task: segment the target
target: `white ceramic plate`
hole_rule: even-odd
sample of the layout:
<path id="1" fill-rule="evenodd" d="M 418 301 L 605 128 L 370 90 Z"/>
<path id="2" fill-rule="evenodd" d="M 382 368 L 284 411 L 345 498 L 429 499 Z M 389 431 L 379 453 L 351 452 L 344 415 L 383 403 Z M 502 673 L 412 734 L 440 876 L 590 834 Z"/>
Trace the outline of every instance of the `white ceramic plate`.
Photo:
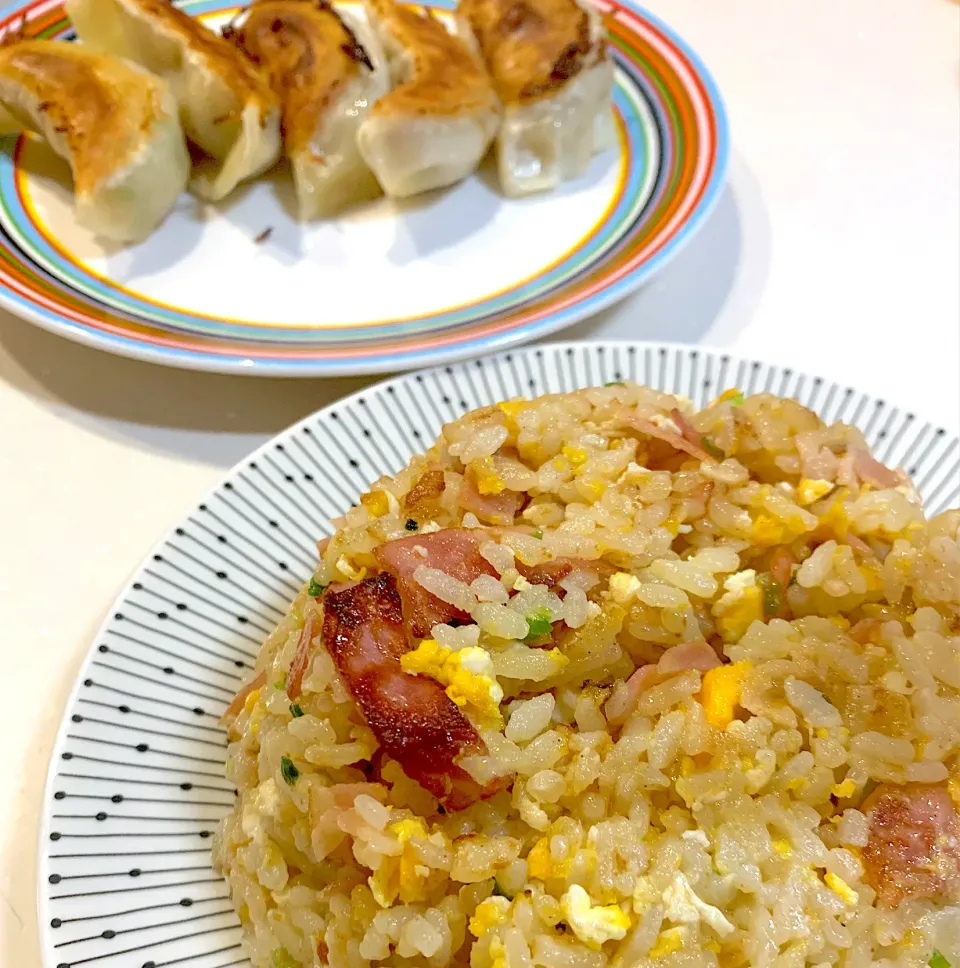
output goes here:
<path id="1" fill-rule="evenodd" d="M 377 476 L 395 473 L 434 440 L 442 425 L 467 410 L 507 398 L 567 390 L 627 378 L 691 398 L 699 407 L 730 386 L 794 397 L 830 420 L 843 419 L 860 427 L 880 460 L 909 470 L 932 514 L 956 504 L 960 495 L 960 440 L 907 410 L 818 378 L 704 349 L 637 343 L 552 344 L 405 376 L 376 385 L 314 414 L 274 439 L 233 470 L 148 557 L 97 636 L 69 703 L 50 766 L 39 850 L 39 903 L 45 968 L 166 968 L 222 968 L 247 964 L 226 888 L 209 864 L 210 837 L 234 794 L 224 775 L 225 737 L 216 722 L 254 661 L 259 645 L 315 565 L 315 540 L 331 532 L 329 519 L 344 512 Z"/>
<path id="2" fill-rule="evenodd" d="M 380 200 L 305 226 L 294 219 L 290 173 L 279 170 L 238 190 L 216 207 L 184 195 L 159 230 L 137 247 L 106 246 L 75 224 L 68 168 L 45 145 L 31 137 L 0 139 L 0 304 L 43 327 L 98 348 L 150 361 L 206 370 L 291 376 L 394 372 L 503 349 L 571 324 L 627 295 L 668 261 L 701 225 L 722 190 L 730 140 L 721 99 L 705 67 L 681 39 L 632 0 L 596 0 L 605 18 L 615 71 L 616 146 L 596 156 L 586 173 L 549 193 L 511 201 L 501 195 L 490 159 L 478 174 L 449 189 L 403 201 Z M 25 22 L 27 35 L 67 41 L 73 32 L 59 0 L 0 0 L 0 32 Z M 215 30 L 238 11 L 236 0 L 178 0 L 185 10 Z M 455 0 L 430 0 L 430 8 L 448 17 Z M 359 0 L 337 0 L 358 10 Z"/>

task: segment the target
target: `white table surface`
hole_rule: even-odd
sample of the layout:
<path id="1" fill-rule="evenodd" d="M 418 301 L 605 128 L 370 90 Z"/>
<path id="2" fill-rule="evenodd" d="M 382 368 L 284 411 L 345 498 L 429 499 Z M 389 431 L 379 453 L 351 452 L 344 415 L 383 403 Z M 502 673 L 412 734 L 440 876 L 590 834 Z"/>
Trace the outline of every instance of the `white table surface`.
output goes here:
<path id="1" fill-rule="evenodd" d="M 624 304 L 568 332 L 577 337 L 653 338 L 718 346 L 825 375 L 897 401 L 955 431 L 960 425 L 960 13 L 955 0 L 650 0 L 648 5 L 690 41 L 713 71 L 728 106 L 734 145 L 728 186 L 705 229 L 655 281 Z M 169 370 L 98 353 L 41 331 L 0 312 L 0 645 L 5 693 L 0 711 L 0 967 L 33 968 L 39 965 L 35 908 L 35 836 L 47 763 L 65 699 L 97 627 L 117 593 L 148 549 L 228 467 L 269 436 L 316 408 L 365 383 L 360 379 L 297 382 L 214 376 Z"/>

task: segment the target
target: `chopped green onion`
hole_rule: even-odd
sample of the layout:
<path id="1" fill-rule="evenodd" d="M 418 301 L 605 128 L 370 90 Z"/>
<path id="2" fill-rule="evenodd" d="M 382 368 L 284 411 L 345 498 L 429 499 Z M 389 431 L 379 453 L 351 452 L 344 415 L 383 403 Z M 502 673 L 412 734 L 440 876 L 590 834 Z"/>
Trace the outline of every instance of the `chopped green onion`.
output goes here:
<path id="1" fill-rule="evenodd" d="M 702 444 L 704 449 L 710 456 L 719 461 L 725 460 L 726 456 L 725 452 L 721 449 L 707 436 L 702 436 Z"/>
<path id="2" fill-rule="evenodd" d="M 405 523 L 405 529 L 412 532 L 417 531 L 419 526 L 417 520 L 410 518 L 408 518 Z"/>
<path id="3" fill-rule="evenodd" d="M 934 949 L 928 963 L 931 968 L 951 968 L 951 964 L 945 956 L 938 950 Z"/>
<path id="4" fill-rule="evenodd" d="M 299 704 L 292 704 L 289 706 L 289 710 L 293 718 L 299 718 L 303 716 L 304 712 Z"/>
<path id="5" fill-rule="evenodd" d="M 739 407 L 743 406 L 745 398 L 743 392 L 738 392 L 726 401 L 734 407 Z"/>
<path id="6" fill-rule="evenodd" d="M 604 387 L 619 386 L 625 386 L 624 381 L 612 381 L 604 383 Z"/>
<path id="7" fill-rule="evenodd" d="M 771 574 L 763 573 L 756 578 L 762 590 L 763 596 L 763 609 L 766 617 L 774 616 L 780 611 L 783 601 L 783 586 L 772 578 Z"/>
<path id="8" fill-rule="evenodd" d="M 542 540 L 543 536 L 543 532 L 541 528 L 537 528 L 536 530 L 532 532 L 532 537 Z"/>
<path id="9" fill-rule="evenodd" d="M 274 683 L 274 687 L 278 690 L 282 690 L 286 688 L 287 676 L 285 673 L 279 680 Z"/>
<path id="10" fill-rule="evenodd" d="M 324 591 L 326 586 L 318 582 L 312 578 L 309 584 L 308 593 L 311 597 L 319 597 Z"/>
<path id="11" fill-rule="evenodd" d="M 272 951 L 271 956 L 274 968 L 301 968 L 300 964 L 290 955 L 286 948 L 281 947 Z"/>
<path id="12" fill-rule="evenodd" d="M 541 608 L 532 615 L 526 618 L 528 628 L 528 632 L 524 639 L 525 642 L 543 635 L 548 634 L 552 631 L 552 624 L 550 618 L 549 613 L 545 608 Z"/>
<path id="13" fill-rule="evenodd" d="M 288 757 L 284 756 L 281 759 L 281 774 L 286 783 L 290 786 L 294 786 L 300 774 L 298 769 Z"/>

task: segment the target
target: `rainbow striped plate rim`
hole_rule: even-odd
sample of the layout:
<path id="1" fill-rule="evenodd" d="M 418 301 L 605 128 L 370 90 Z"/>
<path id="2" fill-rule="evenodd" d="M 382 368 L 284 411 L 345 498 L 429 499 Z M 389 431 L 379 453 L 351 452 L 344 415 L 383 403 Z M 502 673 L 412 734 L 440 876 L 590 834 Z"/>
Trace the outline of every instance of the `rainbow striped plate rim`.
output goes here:
<path id="1" fill-rule="evenodd" d="M 153 362 L 201 370 L 284 376 L 337 375 L 382 372 L 437 364 L 502 349 L 548 334 L 595 313 L 628 295 L 673 257 L 702 224 L 722 191 L 729 151 L 728 125 L 717 88 L 696 54 L 667 26 L 634 3 L 597 0 L 607 24 L 616 73 L 614 102 L 621 156 L 619 173 L 610 203 L 583 237 L 559 258 L 547 258 L 541 271 L 479 299 L 416 316 L 351 323 L 319 318 L 300 325 L 212 316 L 151 300 L 90 269 L 62 246 L 40 222 L 25 190 L 26 176 L 21 163 L 25 139 L 8 139 L 8 150 L 0 153 L 0 305 L 43 327 L 94 347 Z M 73 34 L 61 3 L 44 0 L 0 8 L 0 32 L 26 21 L 28 36 L 68 40 Z M 223 0 L 186 0 L 185 9 L 203 18 L 235 9 Z M 450 9 L 454 0 L 440 0 L 433 6 Z"/>

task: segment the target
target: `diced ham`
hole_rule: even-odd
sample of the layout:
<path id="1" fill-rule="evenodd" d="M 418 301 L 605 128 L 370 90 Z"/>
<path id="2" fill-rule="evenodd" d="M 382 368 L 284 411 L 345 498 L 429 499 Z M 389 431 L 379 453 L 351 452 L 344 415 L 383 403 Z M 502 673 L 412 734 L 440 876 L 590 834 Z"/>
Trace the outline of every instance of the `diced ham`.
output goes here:
<path id="1" fill-rule="evenodd" d="M 701 449 L 705 450 L 703 442 L 703 436 L 700 432 L 696 430 L 678 408 L 671 409 L 671 417 L 678 428 L 682 437 L 690 443 Z"/>
<path id="2" fill-rule="evenodd" d="M 378 547 L 374 552 L 382 567 L 396 577 L 403 606 L 404 616 L 411 635 L 416 638 L 426 637 L 434 625 L 456 621 L 465 622 L 469 617 L 466 613 L 439 599 L 414 581 L 413 574 L 419 566 L 438 569 L 468 584 L 481 575 L 496 575 L 494 567 L 479 554 L 478 546 L 490 537 L 483 530 L 450 528 L 423 535 L 418 534 L 392 541 Z"/>
<path id="3" fill-rule="evenodd" d="M 647 420 L 639 417 L 628 411 L 622 411 L 621 420 L 629 426 L 641 433 L 666 443 L 671 446 L 674 450 L 686 453 L 702 461 L 713 462 L 714 458 L 702 447 L 702 435 L 698 444 L 686 439 L 683 435 L 658 426 Z"/>
<path id="4" fill-rule="evenodd" d="M 860 480 L 879 489 L 892 488 L 902 483 L 900 474 L 888 468 L 874 458 L 865 449 L 857 448 L 851 451 L 854 457 L 854 469 Z"/>
<path id="5" fill-rule="evenodd" d="M 879 903 L 889 908 L 897 907 L 905 898 L 957 900 L 960 896 L 960 818 L 945 784 L 909 784 L 901 786 L 882 784 L 870 795 L 862 808 L 869 820 L 868 841 L 862 852 L 867 881 L 877 893 Z"/>
<path id="6" fill-rule="evenodd" d="M 266 671 L 263 671 L 252 680 L 240 689 L 223 714 L 220 720 L 220 724 L 230 728 L 242 709 L 249 695 L 256 690 L 262 688 L 266 681 Z"/>
<path id="7" fill-rule="evenodd" d="M 445 491 L 445 481 L 443 472 L 436 468 L 430 468 L 425 471 L 407 494 L 404 501 L 405 510 L 415 516 L 421 515 L 434 509 Z"/>
<path id="8" fill-rule="evenodd" d="M 792 569 L 797 559 L 788 546 L 779 546 L 772 551 L 769 568 L 771 576 L 784 590 L 788 587 L 792 576 Z"/>
<path id="9" fill-rule="evenodd" d="M 721 660 L 711 646 L 703 638 L 682 643 L 667 650 L 660 658 L 656 667 L 657 671 L 664 676 L 690 670 L 695 670 L 703 672 L 721 665 Z"/>
<path id="10" fill-rule="evenodd" d="M 306 618 L 287 677 L 287 694 L 289 699 L 296 700 L 302 693 L 302 683 L 310 663 L 311 644 L 315 631 L 314 624 L 316 612 L 311 611 Z"/>
<path id="11" fill-rule="evenodd" d="M 845 539 L 852 549 L 858 552 L 865 557 L 875 557 L 873 550 L 867 542 L 850 532 L 848 532 Z"/>
<path id="12" fill-rule="evenodd" d="M 635 708 L 640 695 L 645 691 L 660 682 L 664 677 L 659 672 L 656 664 L 648 664 L 640 667 L 625 681 L 623 689 L 617 688 L 604 707 L 604 712 L 608 722 L 616 725 L 627 720 Z"/>
<path id="13" fill-rule="evenodd" d="M 332 537 L 326 537 L 318 542 L 317 546 L 319 557 L 322 559 L 326 552 L 332 540 Z"/>
<path id="14" fill-rule="evenodd" d="M 849 631 L 849 637 L 859 644 L 863 645 L 875 640 L 883 624 L 881 620 L 876 618 L 864 618 L 855 623 Z"/>
<path id="15" fill-rule="evenodd" d="M 465 511 L 472 512 L 482 523 L 505 527 L 511 526 L 523 503 L 524 495 L 516 491 L 504 490 L 497 494 L 481 495 L 470 475 L 466 475 L 459 493 L 458 506 Z"/>
<path id="16" fill-rule="evenodd" d="M 605 716 L 610 724 L 620 724 L 627 720 L 635 708 L 641 694 L 673 675 L 690 670 L 706 671 L 721 665 L 722 661 L 709 643 L 701 639 L 682 643 L 665 651 L 657 663 L 646 664 L 637 668 L 624 684 L 624 688 L 616 689 L 604 707 Z"/>
<path id="17" fill-rule="evenodd" d="M 346 685 L 384 752 L 395 760 L 406 774 L 439 799 L 450 810 L 462 809 L 502 788 L 500 781 L 483 787 L 456 764 L 461 755 L 485 753 L 485 747 L 476 731 L 435 679 L 403 673 L 399 658 L 409 650 L 397 578 L 384 573 L 349 586 L 331 586 L 326 590 L 323 641 Z"/>

